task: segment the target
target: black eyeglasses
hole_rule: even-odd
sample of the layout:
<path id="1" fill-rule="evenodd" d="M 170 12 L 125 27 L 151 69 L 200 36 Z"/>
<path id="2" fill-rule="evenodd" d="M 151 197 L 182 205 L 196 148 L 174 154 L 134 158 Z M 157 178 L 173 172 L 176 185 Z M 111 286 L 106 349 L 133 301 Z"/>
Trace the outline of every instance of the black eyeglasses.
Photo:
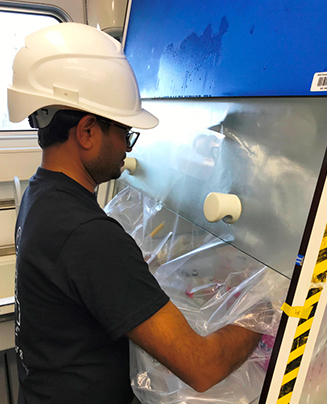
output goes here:
<path id="1" fill-rule="evenodd" d="M 98 120 L 104 123 L 109 127 L 111 125 L 115 126 L 125 131 L 126 140 L 127 146 L 128 148 L 132 148 L 135 144 L 140 134 L 141 133 L 137 132 L 131 130 L 125 126 L 121 125 L 118 123 L 114 122 L 109 119 L 104 118 L 102 117 L 98 117 Z"/>

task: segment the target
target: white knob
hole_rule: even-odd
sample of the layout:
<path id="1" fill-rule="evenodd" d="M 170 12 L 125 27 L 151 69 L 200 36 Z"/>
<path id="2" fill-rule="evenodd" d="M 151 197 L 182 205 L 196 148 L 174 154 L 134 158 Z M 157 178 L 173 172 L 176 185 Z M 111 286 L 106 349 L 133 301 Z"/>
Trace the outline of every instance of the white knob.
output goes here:
<path id="1" fill-rule="evenodd" d="M 19 178 L 15 176 L 13 180 L 14 191 L 14 195 L 15 205 L 16 215 L 18 215 L 19 210 L 21 202 L 22 197 L 21 186 Z"/>
<path id="2" fill-rule="evenodd" d="M 124 165 L 121 170 L 121 172 L 125 171 L 126 170 L 128 171 L 130 175 L 133 175 L 136 169 L 137 165 L 137 161 L 136 159 L 131 157 L 126 157 L 124 161 Z"/>
<path id="3" fill-rule="evenodd" d="M 204 214 L 206 218 L 209 222 L 217 222 L 221 220 L 227 223 L 231 224 L 236 222 L 239 218 L 241 214 L 242 208 L 240 200 L 236 195 L 230 194 L 214 193 L 210 193 L 206 198 L 204 204 Z"/>

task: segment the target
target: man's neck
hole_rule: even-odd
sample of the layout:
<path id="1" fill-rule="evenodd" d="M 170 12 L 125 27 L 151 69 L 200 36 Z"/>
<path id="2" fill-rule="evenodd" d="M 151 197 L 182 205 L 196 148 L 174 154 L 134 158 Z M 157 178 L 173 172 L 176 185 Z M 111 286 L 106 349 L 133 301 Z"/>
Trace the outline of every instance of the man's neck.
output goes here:
<path id="1" fill-rule="evenodd" d="M 78 159 L 68 151 L 65 154 L 65 151 L 61 149 L 60 152 L 55 148 L 58 146 L 51 146 L 43 150 L 42 157 L 41 167 L 48 170 L 57 172 L 61 172 L 73 179 L 91 192 L 94 193 L 97 184 L 94 181 L 86 171 L 79 159 Z"/>

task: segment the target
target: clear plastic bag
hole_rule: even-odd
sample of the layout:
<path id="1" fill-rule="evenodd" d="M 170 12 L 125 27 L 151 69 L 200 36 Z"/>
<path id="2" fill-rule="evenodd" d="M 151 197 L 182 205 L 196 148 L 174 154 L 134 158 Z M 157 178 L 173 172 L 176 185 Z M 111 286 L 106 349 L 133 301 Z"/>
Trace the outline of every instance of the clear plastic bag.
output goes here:
<path id="1" fill-rule="evenodd" d="M 205 336 L 229 324 L 234 324 L 263 334 L 262 340 L 250 358 L 236 371 L 223 381 L 204 393 L 198 393 L 183 382 L 139 347 L 131 343 L 130 367 L 131 371 L 131 383 L 135 394 L 143 404 L 162 403 L 168 404 L 181 403 L 199 404 L 209 401 L 215 403 L 250 403 L 260 395 L 261 390 L 281 315 L 280 308 L 285 300 L 289 280 L 226 243 L 179 217 L 148 198 L 129 188 L 126 188 L 104 208 L 109 215 L 116 218 L 137 241 L 151 270 L 161 286 L 184 315 L 191 327 L 199 334 Z"/>
<path id="2" fill-rule="evenodd" d="M 114 218 L 122 225 L 126 232 L 132 236 L 142 251 L 144 258 L 148 264 L 151 272 L 155 273 L 159 266 L 196 248 L 217 238 L 205 232 L 171 212 L 165 209 L 162 205 L 143 195 L 130 187 L 126 187 L 105 206 L 104 210 L 109 216 Z"/>

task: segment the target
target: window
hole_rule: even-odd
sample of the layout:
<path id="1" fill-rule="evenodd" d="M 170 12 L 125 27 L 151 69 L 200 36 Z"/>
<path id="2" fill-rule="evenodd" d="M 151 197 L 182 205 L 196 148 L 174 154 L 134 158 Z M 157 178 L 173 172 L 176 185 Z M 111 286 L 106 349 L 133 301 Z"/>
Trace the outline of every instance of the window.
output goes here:
<path id="1" fill-rule="evenodd" d="M 24 38 L 29 34 L 42 28 L 59 23 L 58 19 L 54 17 L 40 14 L 31 14 L 23 12 L 22 13 L 5 11 L 0 11 L 0 52 L 1 56 L 0 73 L 0 131 L 17 130 L 31 130 L 27 119 L 18 123 L 13 123 L 9 121 L 7 106 L 7 87 L 12 81 L 12 66 L 13 60 L 17 52 L 24 44 Z"/>

